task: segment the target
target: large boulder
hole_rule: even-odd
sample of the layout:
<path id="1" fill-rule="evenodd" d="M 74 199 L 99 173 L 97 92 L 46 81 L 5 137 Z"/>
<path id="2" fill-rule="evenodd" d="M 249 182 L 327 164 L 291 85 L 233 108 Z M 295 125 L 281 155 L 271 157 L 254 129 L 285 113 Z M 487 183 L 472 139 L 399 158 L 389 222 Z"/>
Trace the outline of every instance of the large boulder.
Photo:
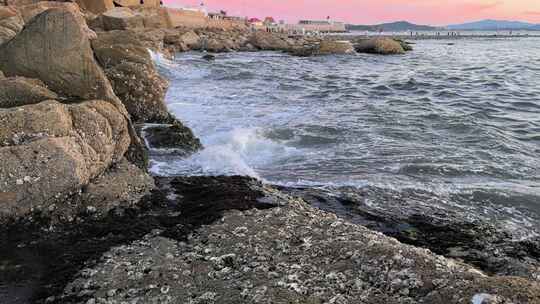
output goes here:
<path id="1" fill-rule="evenodd" d="M 35 3 L 24 5 L 20 5 L 16 7 L 20 12 L 23 18 L 25 23 L 29 22 L 31 19 L 49 9 L 56 8 L 60 9 L 67 10 L 75 14 L 82 16 L 82 14 L 78 5 L 74 3 L 57 1 L 36 1 Z"/>
<path id="2" fill-rule="evenodd" d="M 371 38 L 373 39 L 368 39 L 361 41 L 354 46 L 356 51 L 360 53 L 366 53 L 386 55 L 402 54 L 406 53 L 402 46 L 399 42 L 393 39 L 389 38 Z"/>
<path id="3" fill-rule="evenodd" d="M 139 14 L 134 13 L 131 9 L 124 7 L 117 7 L 102 14 L 102 18 L 103 26 L 106 31 L 117 30 L 135 29 L 144 27 L 144 22 L 143 17 Z"/>
<path id="4" fill-rule="evenodd" d="M 79 5 L 82 10 L 88 11 L 95 14 L 100 14 L 105 12 L 115 7 L 113 1 L 114 0 L 76 0 L 75 2 Z"/>
<path id="5" fill-rule="evenodd" d="M 104 101 L 88 101 L 80 104 L 66 105 L 52 100 L 33 105 L 0 110 L 0 122 L 3 127 L 0 131 L 0 157 L 3 163 L 0 173 L 0 217 L 9 216 L 20 216 L 39 206 L 47 206 L 59 202 L 77 192 L 84 186 L 107 170 L 114 163 L 122 159 L 130 144 L 129 125 L 123 114 L 111 103 Z"/>
<path id="6" fill-rule="evenodd" d="M 354 54 L 355 52 L 354 48 L 351 42 L 347 41 L 338 41 L 325 40 L 316 42 L 313 43 L 309 43 L 305 45 L 291 47 L 288 51 L 288 53 L 294 56 L 305 57 L 321 55 L 340 54 L 342 55 L 347 54 Z"/>
<path id="7" fill-rule="evenodd" d="M 322 55 L 331 54 L 351 54 L 355 53 L 354 47 L 353 46 L 351 42 L 347 41 L 336 41 L 324 40 L 320 43 L 318 52 Z"/>
<path id="8" fill-rule="evenodd" d="M 164 9 L 152 7 L 144 6 L 133 8 L 135 12 L 142 17 L 143 23 L 144 28 L 164 29 L 169 27 L 169 22 L 165 13 Z"/>
<path id="9" fill-rule="evenodd" d="M 21 15 L 18 10 L 14 7 L 10 6 L 0 6 L 0 45 L 8 41 L 17 35 L 22 29 L 24 25 L 24 21 Z"/>
<path id="10" fill-rule="evenodd" d="M 205 42 L 203 43 L 201 38 L 198 34 L 192 31 L 167 30 L 164 39 L 164 41 L 166 44 L 171 46 L 177 51 L 198 50 L 201 49 L 202 45 L 207 43 L 206 39 L 204 39 Z"/>
<path id="11" fill-rule="evenodd" d="M 258 31 L 253 33 L 249 39 L 249 43 L 258 49 L 263 50 L 286 50 L 290 47 L 286 40 L 280 35 L 275 33 L 271 33 L 263 31 Z"/>
<path id="12" fill-rule="evenodd" d="M 137 36 L 134 32 L 126 31 L 101 32 L 98 38 L 91 43 L 97 58 L 105 70 L 108 77 L 112 83 L 115 93 L 122 101 L 134 121 L 139 122 L 161 122 L 169 116 L 164 100 L 168 85 L 167 80 L 160 76 L 157 71 L 148 52 L 139 40 Z"/>
<path id="13" fill-rule="evenodd" d="M 6 108 L 38 103 L 42 101 L 58 98 L 57 94 L 48 89 L 40 80 L 21 77 L 3 78 L 0 75 L 0 108 Z"/>
<path id="14" fill-rule="evenodd" d="M 8 76 L 22 76 L 40 79 L 53 91 L 64 97 L 78 100 L 101 99 L 113 102 L 118 101 L 103 71 L 95 60 L 89 39 L 89 30 L 82 16 L 66 9 L 50 9 L 38 15 L 28 23 L 20 34 L 0 47 L 0 69 Z"/>

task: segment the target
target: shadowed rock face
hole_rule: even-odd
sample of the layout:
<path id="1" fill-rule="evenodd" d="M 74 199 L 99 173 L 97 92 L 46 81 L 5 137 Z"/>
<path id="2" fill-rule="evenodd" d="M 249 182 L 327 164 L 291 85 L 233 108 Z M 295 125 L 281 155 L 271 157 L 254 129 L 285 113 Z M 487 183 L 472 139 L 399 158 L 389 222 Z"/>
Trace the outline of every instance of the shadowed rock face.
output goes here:
<path id="1" fill-rule="evenodd" d="M 3 268 L 0 274 L 0 302 L 14 299 L 14 295 L 21 289 L 27 292 L 12 304 L 43 303 L 49 296 L 57 296 L 51 303 L 74 303 L 78 298 L 71 299 L 71 295 L 60 297 L 65 287 L 78 272 L 91 265 L 112 247 L 130 243 L 157 229 L 177 240 L 186 240 L 191 232 L 201 225 L 210 224 L 221 217 L 226 210 L 236 209 L 243 210 L 254 208 L 269 208 L 282 201 L 281 195 L 251 178 L 237 177 L 202 177 L 195 178 L 157 179 L 159 187 L 150 195 L 144 198 L 134 206 L 121 204 L 113 205 L 114 201 L 108 201 L 106 205 L 114 207 L 109 213 L 100 214 L 100 205 L 96 203 L 92 209 L 84 209 L 68 218 L 62 223 L 57 223 L 51 231 L 42 229 L 52 224 L 50 218 L 41 211 L 6 225 L 0 231 L 0 264 Z M 95 197 L 99 191 L 89 188 Z M 102 188 L 104 183 L 98 182 L 95 187 Z M 126 173 L 121 164 L 119 170 Z M 108 177 L 101 182 L 111 181 Z"/>

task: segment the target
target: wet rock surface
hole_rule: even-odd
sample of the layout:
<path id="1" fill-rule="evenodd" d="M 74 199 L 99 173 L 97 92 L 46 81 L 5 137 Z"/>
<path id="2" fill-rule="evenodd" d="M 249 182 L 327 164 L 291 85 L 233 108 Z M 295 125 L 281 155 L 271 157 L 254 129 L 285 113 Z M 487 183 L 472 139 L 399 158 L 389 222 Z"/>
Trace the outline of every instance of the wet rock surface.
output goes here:
<path id="1" fill-rule="evenodd" d="M 192 178 L 156 179 L 158 187 L 134 205 L 119 204 L 115 206 L 113 201 L 108 202 L 112 209 L 106 213 L 99 212 L 100 205 L 80 210 L 78 214 L 62 221 L 52 220 L 48 214 L 39 212 L 6 224 L 0 232 L 0 303 L 75 303 L 88 296 L 84 294 L 73 295 L 68 291 L 62 296 L 64 289 L 77 273 L 95 264 L 103 254 L 115 246 L 128 245 L 157 230 L 161 231 L 161 235 L 180 241 L 186 241 L 190 232 L 202 225 L 209 224 L 219 219 L 226 210 L 245 210 L 253 208 L 270 208 L 283 202 L 285 196 L 253 179 L 242 177 L 202 177 Z"/>
<path id="2" fill-rule="evenodd" d="M 143 126 L 142 135 L 146 142 L 150 150 L 150 153 L 172 153 L 184 155 L 188 155 L 193 153 L 202 148 L 202 145 L 199 139 L 195 137 L 191 130 L 180 123 L 173 123 L 175 124 L 159 125 L 155 125 Z"/>
<path id="3" fill-rule="evenodd" d="M 457 303 L 471 303 L 473 299 L 495 299 L 501 303 L 538 303 L 540 299 L 540 284 L 520 278 L 486 276 L 471 267 L 433 254 L 429 251 L 401 244 L 397 241 L 314 208 L 300 200 L 283 196 L 284 206 L 267 209 L 256 209 L 227 211 L 221 219 L 193 229 L 180 239 L 170 231 L 155 230 L 135 242 L 115 247 L 101 256 L 96 265 L 81 270 L 64 290 L 63 298 L 78 303 L 96 302 L 119 303 L 123 301 L 149 303 Z M 214 189 L 219 198 L 230 184 L 220 184 L 228 178 L 209 179 L 204 177 L 191 179 L 181 182 L 198 193 L 183 194 L 183 201 L 200 203 L 215 195 L 202 194 Z M 219 200 L 217 211 L 223 206 L 231 206 L 232 200 Z"/>
<path id="4" fill-rule="evenodd" d="M 522 278 L 490 277 L 467 265 L 435 255 L 427 250 L 405 245 L 393 239 L 310 206 L 304 202 L 248 177 L 192 177 L 157 179 L 158 188 L 135 205 L 115 207 L 105 215 L 88 210 L 65 222 L 52 225 L 47 217 L 37 214 L 6 225 L 0 239 L 0 300 L 8 299 L 16 303 L 204 303 L 471 303 L 472 299 L 496 299 L 501 303 L 540 303 L 540 284 Z"/>
<path id="5" fill-rule="evenodd" d="M 98 60 L 112 84 L 115 93 L 122 101 L 134 122 L 162 122 L 169 117 L 169 115 L 164 100 L 168 85 L 168 81 L 159 75 L 152 61 L 147 49 L 138 39 L 135 33 L 128 31 L 114 31 L 99 34 L 98 38 L 92 41 L 92 46 Z"/>
<path id="6" fill-rule="evenodd" d="M 338 214 L 340 217 L 395 238 L 404 243 L 429 249 L 438 254 L 466 262 L 492 275 L 500 275 L 519 276 L 540 281 L 540 238 L 533 236 L 517 235 L 502 225 L 489 221 L 481 216 L 482 212 L 448 205 L 439 199 L 436 194 L 415 190 L 407 190 L 403 193 L 374 187 L 345 187 L 329 190 L 310 188 L 291 188 L 277 187 L 284 192 L 301 197 L 312 205 L 324 210 Z"/>

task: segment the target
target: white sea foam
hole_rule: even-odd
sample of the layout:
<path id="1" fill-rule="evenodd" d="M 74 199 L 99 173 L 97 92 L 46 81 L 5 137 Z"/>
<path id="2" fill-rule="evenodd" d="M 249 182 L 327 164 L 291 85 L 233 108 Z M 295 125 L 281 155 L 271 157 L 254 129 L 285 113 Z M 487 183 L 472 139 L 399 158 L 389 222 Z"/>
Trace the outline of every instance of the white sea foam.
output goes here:
<path id="1" fill-rule="evenodd" d="M 269 163 L 289 156 L 296 153 L 296 149 L 287 147 L 264 137 L 259 129 L 235 129 L 231 131 L 221 132 L 216 133 L 208 137 L 203 140 L 204 149 L 188 158 L 164 162 L 153 161 L 151 165 L 151 173 L 158 175 L 176 175 L 185 173 L 199 175 L 246 175 L 258 178 L 260 177 L 256 170 L 257 167 L 268 165 Z"/>

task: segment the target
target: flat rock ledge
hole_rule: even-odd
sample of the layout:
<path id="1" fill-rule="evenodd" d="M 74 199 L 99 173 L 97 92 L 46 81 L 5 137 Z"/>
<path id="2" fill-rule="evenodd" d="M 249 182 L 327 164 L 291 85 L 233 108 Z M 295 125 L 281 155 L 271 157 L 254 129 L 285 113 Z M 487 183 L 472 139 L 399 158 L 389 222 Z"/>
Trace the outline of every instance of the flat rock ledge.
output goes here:
<path id="1" fill-rule="evenodd" d="M 168 197 L 184 205 L 184 216 L 215 208 L 215 212 L 224 212 L 214 221 L 195 221 L 202 225 L 188 230 L 181 228 L 182 236 L 170 229 L 155 229 L 133 242 L 114 247 L 103 254 L 95 264 L 81 270 L 65 288 L 62 297 L 74 303 L 443 303 L 540 303 L 540 283 L 514 277 L 490 277 L 467 265 L 434 254 L 428 250 L 402 244 L 394 239 L 341 219 L 333 214 L 318 210 L 302 200 L 287 196 L 247 178 L 201 178 L 174 179 L 169 185 L 173 191 Z"/>

